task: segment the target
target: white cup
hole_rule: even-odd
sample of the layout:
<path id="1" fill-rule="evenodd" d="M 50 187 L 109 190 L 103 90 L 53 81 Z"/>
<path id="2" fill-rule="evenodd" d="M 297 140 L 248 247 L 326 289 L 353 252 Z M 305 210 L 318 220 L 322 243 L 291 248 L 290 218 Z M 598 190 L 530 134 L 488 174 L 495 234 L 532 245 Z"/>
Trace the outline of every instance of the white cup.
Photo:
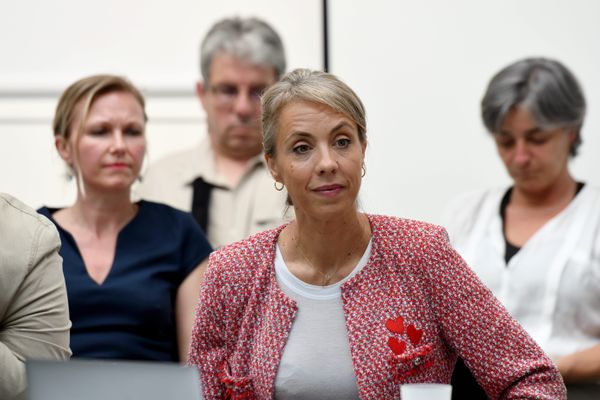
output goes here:
<path id="1" fill-rule="evenodd" d="M 406 384 L 401 386 L 401 400 L 451 400 L 452 386 L 448 384 L 430 383 L 421 383 L 417 384 Z"/>

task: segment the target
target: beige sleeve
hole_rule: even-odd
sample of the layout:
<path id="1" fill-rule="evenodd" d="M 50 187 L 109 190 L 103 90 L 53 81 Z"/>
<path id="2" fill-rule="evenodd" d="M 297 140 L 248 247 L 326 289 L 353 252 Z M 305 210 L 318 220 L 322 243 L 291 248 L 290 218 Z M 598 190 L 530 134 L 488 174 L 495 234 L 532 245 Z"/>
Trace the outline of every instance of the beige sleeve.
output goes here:
<path id="1" fill-rule="evenodd" d="M 65 360 L 70 357 L 69 342 L 69 331 L 71 324 L 69 319 L 67 298 L 62 266 L 62 259 L 58 253 L 60 242 L 54 225 L 39 224 L 29 250 L 27 272 L 19 282 L 14 283 L 19 285 L 7 308 L 0 325 L 0 399 L 23 398 L 26 385 L 24 363 L 26 359 L 50 359 Z"/>

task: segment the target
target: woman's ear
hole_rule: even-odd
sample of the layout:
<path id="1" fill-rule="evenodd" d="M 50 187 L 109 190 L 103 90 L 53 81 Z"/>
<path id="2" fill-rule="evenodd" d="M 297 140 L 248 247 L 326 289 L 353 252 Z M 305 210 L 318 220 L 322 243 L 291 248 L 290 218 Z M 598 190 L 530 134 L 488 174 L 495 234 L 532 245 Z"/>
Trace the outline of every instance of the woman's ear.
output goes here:
<path id="1" fill-rule="evenodd" d="M 576 141 L 578 133 L 577 133 L 576 129 L 571 129 L 566 133 L 568 134 L 569 144 L 571 147 L 575 141 Z"/>
<path id="2" fill-rule="evenodd" d="M 275 160 L 271 155 L 265 154 L 264 156 L 270 173 L 275 181 L 280 182 L 282 182 L 278 170 Z"/>
<path id="3" fill-rule="evenodd" d="M 55 136 L 55 146 L 61 158 L 71 167 L 73 163 L 72 146 L 68 140 L 61 136 Z"/>

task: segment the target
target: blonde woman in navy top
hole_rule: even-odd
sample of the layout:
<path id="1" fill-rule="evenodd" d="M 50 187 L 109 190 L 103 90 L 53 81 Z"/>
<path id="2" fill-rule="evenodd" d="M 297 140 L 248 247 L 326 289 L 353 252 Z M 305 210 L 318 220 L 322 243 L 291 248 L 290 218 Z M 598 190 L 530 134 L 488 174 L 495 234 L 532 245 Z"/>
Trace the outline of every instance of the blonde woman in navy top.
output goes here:
<path id="1" fill-rule="evenodd" d="M 55 144 L 60 156 L 68 165 L 77 182 L 77 199 L 72 206 L 60 209 L 41 208 L 40 212 L 50 218 L 58 228 L 62 242 L 61 254 L 64 260 L 64 268 L 72 322 L 71 345 L 74 357 L 184 361 L 187 353 L 195 304 L 205 261 L 211 249 L 202 232 L 190 215 L 165 205 L 143 201 L 131 202 L 131 187 L 139 176 L 146 148 L 144 99 L 139 91 L 125 79 L 115 76 L 102 75 L 88 77 L 75 82 L 64 92 L 59 100 L 54 121 Z"/>

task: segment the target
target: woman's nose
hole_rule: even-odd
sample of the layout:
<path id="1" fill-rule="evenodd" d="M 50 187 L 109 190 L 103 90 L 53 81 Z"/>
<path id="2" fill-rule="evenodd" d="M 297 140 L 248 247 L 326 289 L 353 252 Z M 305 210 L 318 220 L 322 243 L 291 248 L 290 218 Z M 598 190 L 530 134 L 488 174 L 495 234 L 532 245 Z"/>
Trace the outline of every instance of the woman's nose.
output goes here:
<path id="1" fill-rule="evenodd" d="M 514 162 L 518 165 L 522 166 L 527 164 L 531 158 L 530 152 L 526 142 L 523 140 L 518 140 L 515 145 Z"/>
<path id="2" fill-rule="evenodd" d="M 123 151 L 126 147 L 126 145 L 124 137 L 122 131 L 118 130 L 116 130 L 113 135 L 112 140 L 111 147 L 111 151 Z"/>
<path id="3" fill-rule="evenodd" d="M 331 149 L 327 148 L 328 149 L 323 149 L 319 152 L 319 156 L 318 169 L 319 174 L 332 173 L 336 171 L 338 166 L 335 157 L 332 153 Z"/>

